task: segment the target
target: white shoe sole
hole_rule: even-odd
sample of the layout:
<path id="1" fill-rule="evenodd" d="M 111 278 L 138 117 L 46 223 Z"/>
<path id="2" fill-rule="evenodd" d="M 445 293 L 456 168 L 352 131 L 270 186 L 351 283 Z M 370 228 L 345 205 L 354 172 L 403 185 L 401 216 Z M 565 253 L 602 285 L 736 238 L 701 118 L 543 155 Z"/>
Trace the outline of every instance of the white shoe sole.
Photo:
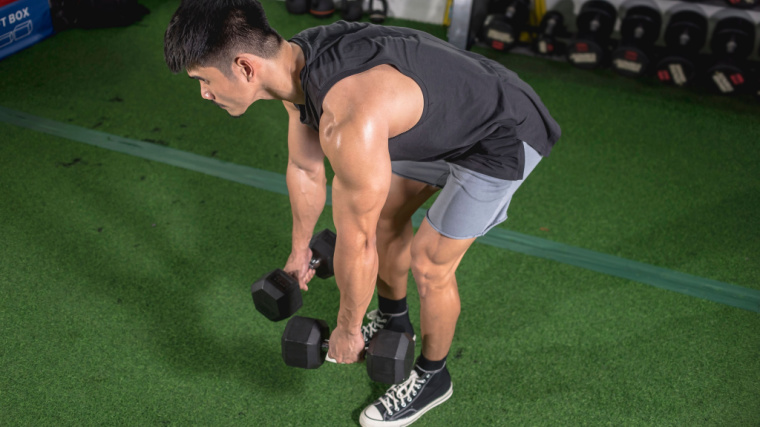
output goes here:
<path id="1" fill-rule="evenodd" d="M 359 420 L 361 427 L 402 427 L 409 426 L 430 410 L 448 400 L 453 395 L 453 382 L 445 394 L 435 400 L 423 410 L 408 418 L 394 421 L 383 421 L 371 419 L 365 416 L 365 412 L 363 410 Z"/>

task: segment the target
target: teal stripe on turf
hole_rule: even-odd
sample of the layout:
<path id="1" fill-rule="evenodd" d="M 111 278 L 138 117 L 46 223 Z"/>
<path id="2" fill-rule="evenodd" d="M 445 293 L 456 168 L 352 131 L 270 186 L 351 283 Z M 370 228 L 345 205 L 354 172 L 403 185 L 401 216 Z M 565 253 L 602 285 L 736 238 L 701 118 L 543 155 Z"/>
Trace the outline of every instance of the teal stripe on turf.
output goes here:
<path id="1" fill-rule="evenodd" d="M 179 150 L 146 142 L 117 136 L 72 125 L 66 124 L 16 111 L 0 106 L 0 120 L 7 123 L 107 149 L 183 168 L 278 193 L 287 195 L 287 187 L 283 175 L 210 158 Z"/>
<path id="2" fill-rule="evenodd" d="M 753 311 L 760 312 L 760 291 L 713 280 L 690 275 L 651 265 L 555 242 L 504 230 L 496 230 L 498 233 L 489 233 L 478 240 L 482 243 L 526 254 L 544 258 L 631 280 L 669 290 Z"/>
<path id="3" fill-rule="evenodd" d="M 712 301 L 760 313 L 760 291 L 690 275 L 610 255 L 604 254 L 502 229 L 493 229 L 485 236 L 478 239 L 480 243 L 529 255 L 552 260 Z M 281 194 L 287 194 L 287 189 L 283 175 L 227 162 L 141 141 L 133 140 L 46 119 L 9 109 L 0 106 L 0 121 L 95 146 L 183 168 Z M 420 209 L 413 217 L 414 225 L 418 227 L 426 213 Z M 328 190 L 328 204 L 330 199 Z"/>

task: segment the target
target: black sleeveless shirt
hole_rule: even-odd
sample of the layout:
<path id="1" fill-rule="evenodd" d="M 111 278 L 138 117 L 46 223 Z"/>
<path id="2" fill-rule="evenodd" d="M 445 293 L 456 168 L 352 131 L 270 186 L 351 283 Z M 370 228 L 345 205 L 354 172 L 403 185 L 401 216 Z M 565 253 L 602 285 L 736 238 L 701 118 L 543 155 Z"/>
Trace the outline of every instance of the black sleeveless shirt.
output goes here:
<path id="1" fill-rule="evenodd" d="M 536 93 L 514 73 L 496 62 L 479 55 L 460 49 L 427 33 L 405 28 L 339 21 L 334 24 L 307 29 L 289 40 L 301 47 L 305 56 L 305 65 L 300 75 L 305 98 L 305 105 L 297 105 L 301 113 L 301 122 L 318 131 L 322 112 L 322 103 L 329 90 L 340 80 L 387 63 L 415 81 L 421 89 L 424 97 L 424 109 L 421 119 L 412 129 L 389 140 L 390 160 L 432 161 L 441 159 L 496 178 L 511 180 L 522 179 L 524 163 L 523 140 L 543 156 L 547 156 L 560 136 L 560 129 Z"/>

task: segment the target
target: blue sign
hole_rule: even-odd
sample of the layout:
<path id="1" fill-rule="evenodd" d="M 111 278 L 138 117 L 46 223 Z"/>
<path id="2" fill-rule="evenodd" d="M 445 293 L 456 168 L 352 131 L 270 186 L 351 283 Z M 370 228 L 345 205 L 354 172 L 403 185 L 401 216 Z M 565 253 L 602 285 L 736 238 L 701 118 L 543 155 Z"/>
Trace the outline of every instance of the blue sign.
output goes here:
<path id="1" fill-rule="evenodd" d="M 19 0 L 0 8 L 0 60 L 16 52 L 34 44 L 54 33 L 48 0 Z"/>

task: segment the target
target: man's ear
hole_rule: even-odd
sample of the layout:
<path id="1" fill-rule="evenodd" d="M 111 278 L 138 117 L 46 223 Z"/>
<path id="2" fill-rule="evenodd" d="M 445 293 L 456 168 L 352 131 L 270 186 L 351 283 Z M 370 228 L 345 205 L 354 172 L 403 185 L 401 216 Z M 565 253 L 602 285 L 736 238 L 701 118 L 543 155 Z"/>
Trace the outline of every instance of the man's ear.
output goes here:
<path id="1" fill-rule="evenodd" d="M 235 73 L 242 76 L 245 79 L 250 82 L 258 71 L 259 67 L 258 61 L 255 57 L 247 55 L 240 55 L 235 58 L 233 68 Z"/>

